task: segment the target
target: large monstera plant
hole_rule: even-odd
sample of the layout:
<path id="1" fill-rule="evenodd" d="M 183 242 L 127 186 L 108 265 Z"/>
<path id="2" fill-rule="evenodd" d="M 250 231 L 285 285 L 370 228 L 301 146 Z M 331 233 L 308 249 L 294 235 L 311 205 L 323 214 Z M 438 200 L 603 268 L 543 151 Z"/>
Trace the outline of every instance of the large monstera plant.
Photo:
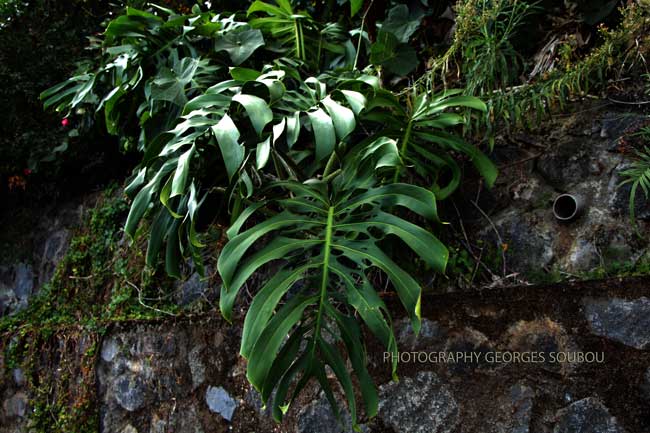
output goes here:
<path id="1" fill-rule="evenodd" d="M 443 273 L 447 259 L 447 249 L 432 233 L 398 215 L 403 208 L 430 221 L 437 221 L 435 196 L 430 190 L 414 185 L 399 183 L 383 184 L 360 170 L 366 159 L 371 159 L 376 168 L 391 166 L 390 161 L 398 161 L 397 148 L 393 140 L 381 137 L 360 155 L 351 155 L 340 176 L 328 182 L 320 180 L 307 183 L 288 181 L 274 183 L 269 187 L 280 189 L 279 198 L 253 205 L 242 214 L 228 233 L 230 239 L 219 258 L 218 267 L 223 279 L 220 302 L 223 314 L 229 319 L 237 293 L 251 275 L 269 263 L 281 259 L 285 262 L 263 286 L 249 308 L 243 328 L 241 355 L 248 359 L 248 379 L 260 392 L 265 402 L 276 388 L 272 406 L 274 417 L 281 418 L 290 384 L 297 378 L 291 401 L 312 376 L 318 381 L 334 408 L 336 404 L 324 367 L 329 366 L 338 379 L 346 395 L 353 422 L 357 420 L 353 382 L 337 346 L 339 341 L 346 350 L 352 367 L 359 381 L 367 412 L 371 417 L 377 412 L 377 395 L 367 370 L 362 340 L 362 331 L 356 319 L 357 314 L 374 335 L 395 355 L 397 348 L 386 306 L 373 287 L 368 275 L 373 268 L 385 273 L 395 289 L 417 332 L 420 326 L 420 284 L 385 252 L 381 244 L 391 237 L 408 246 L 433 269 Z M 277 214 L 240 233 L 241 225 L 261 206 L 279 209 Z M 246 253 L 269 233 L 275 235 L 265 246 L 251 254 Z M 393 371 L 395 375 L 397 357 L 393 356 Z"/>
<path id="2" fill-rule="evenodd" d="M 417 332 L 420 319 L 421 287 L 415 276 L 406 271 L 394 251 L 408 247 L 423 266 L 444 273 L 448 252 L 433 232 L 438 228 L 437 201 L 451 194 L 460 182 L 460 158 L 469 159 L 490 185 L 496 176 L 495 166 L 476 147 L 457 136 L 458 129 L 467 119 L 468 110 L 486 110 L 478 99 L 452 92 L 435 95 L 410 91 L 395 93 L 383 87 L 379 65 L 368 64 L 364 73 L 357 69 L 369 56 L 356 50 L 351 35 L 367 39 L 364 29 L 345 28 L 344 22 L 322 23 L 287 0 L 271 3 L 255 1 L 246 13 L 217 13 L 196 7 L 185 16 L 156 6 L 147 11 L 130 9 L 109 23 L 93 67 L 42 93 L 45 107 L 73 116 L 86 116 L 119 138 L 124 146 L 140 152 L 142 159 L 125 191 L 133 199 L 124 230 L 133 237 L 148 236 L 147 265 L 156 268 L 163 250 L 166 273 L 180 278 L 184 261 L 191 258 L 200 273 L 206 237 L 201 233 L 200 217 L 218 208 L 231 225 L 217 264 L 222 283 L 219 305 L 224 316 L 231 321 L 239 290 L 256 273 L 263 281 L 246 313 L 240 354 L 248 360 L 247 376 L 266 402 L 272 398 L 273 415 L 279 420 L 288 405 L 312 378 L 318 382 L 336 409 L 336 398 L 327 373 L 330 368 L 340 383 L 355 425 L 357 421 L 355 394 L 357 383 L 369 417 L 377 412 L 377 393 L 366 367 L 364 336 L 367 329 L 393 354 L 398 351 L 388 310 L 374 284 L 377 274 L 383 274 L 396 292 Z M 350 0 L 353 16 L 362 3 Z M 318 58 L 308 58 L 307 52 L 319 53 Z"/>

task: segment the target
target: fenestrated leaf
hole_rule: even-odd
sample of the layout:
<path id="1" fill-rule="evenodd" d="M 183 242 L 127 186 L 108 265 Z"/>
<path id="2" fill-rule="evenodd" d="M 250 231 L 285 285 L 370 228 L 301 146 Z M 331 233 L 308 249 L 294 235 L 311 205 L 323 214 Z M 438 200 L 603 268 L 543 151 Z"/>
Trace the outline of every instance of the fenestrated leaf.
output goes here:
<path id="1" fill-rule="evenodd" d="M 436 219 L 435 198 L 430 191 L 411 185 L 387 185 L 379 187 L 345 190 L 338 202 L 329 199 L 340 195 L 327 190 L 336 185 L 322 182 L 300 183 L 287 180 L 276 185 L 293 193 L 275 202 L 284 211 L 231 238 L 222 251 L 217 265 L 223 281 L 220 303 L 223 312 L 228 319 L 237 292 L 255 271 L 274 260 L 282 258 L 292 263 L 268 280 L 254 299 L 246 318 L 241 353 L 249 359 L 247 375 L 252 384 L 261 389 L 265 402 L 274 387 L 278 389 L 273 405 L 274 416 L 279 419 L 287 407 L 286 396 L 291 386 L 294 390 L 290 402 L 310 379 L 315 377 L 324 386 L 328 386 L 324 366 L 329 365 L 344 388 L 352 417 L 357 418 L 351 377 L 338 349 L 323 339 L 327 333 L 337 339 L 325 318 L 333 319 L 341 326 L 340 333 L 355 373 L 358 378 L 368 413 L 375 414 L 377 409 L 377 394 L 366 367 L 366 361 L 360 346 L 360 332 L 354 320 L 346 317 L 330 299 L 347 300 L 391 353 L 395 354 L 397 349 L 387 310 L 366 276 L 371 268 L 378 268 L 387 275 L 409 315 L 416 333 L 419 328 L 421 287 L 411 275 L 397 265 L 379 245 L 386 236 L 394 236 L 402 241 L 434 268 L 444 270 L 447 254 L 443 245 L 425 229 L 380 209 L 390 210 L 397 205 L 412 209 L 429 219 Z M 278 232 L 267 244 L 252 254 L 248 253 L 253 245 L 274 232 Z M 236 221 L 237 231 L 254 212 L 253 208 Z M 304 308 L 289 319 L 304 299 L 315 308 Z M 373 145 L 361 146 L 358 154 L 373 153 Z M 281 306 L 289 290 L 295 287 L 298 291 Z M 391 140 L 379 140 L 375 148 L 380 148 Z M 352 157 L 346 164 L 358 164 L 358 159 Z M 299 344 L 300 338 L 307 340 L 305 345 Z M 289 340 L 282 346 L 288 332 Z M 397 364 L 393 361 L 393 375 Z M 291 232 L 291 237 L 281 236 Z"/>
<path id="2" fill-rule="evenodd" d="M 368 417 L 372 418 L 377 414 L 379 398 L 372 379 L 367 369 L 366 364 L 365 353 L 356 349 L 362 346 L 362 341 L 360 327 L 355 319 L 341 314 L 333 308 L 328 308 L 328 312 L 337 322 L 340 334 L 344 342 L 354 371 L 358 378 L 362 396 L 365 404 Z M 347 396 L 354 403 L 354 397 L 353 393 Z M 354 418 L 352 423 L 356 424 Z"/>
<path id="3" fill-rule="evenodd" d="M 433 143 L 437 143 L 470 156 L 472 162 L 481 175 L 485 178 L 486 182 L 489 187 L 493 186 L 498 174 L 498 170 L 492 161 L 477 148 L 469 144 L 453 135 L 442 132 L 419 132 L 415 134 L 424 139 Z"/>
<path id="4" fill-rule="evenodd" d="M 249 358 L 252 350 L 266 326 L 280 300 L 292 286 L 295 282 L 299 280 L 303 277 L 303 273 L 309 268 L 309 265 L 292 270 L 284 270 L 275 274 L 260 290 L 249 307 L 242 331 L 242 336 L 240 354 L 246 358 Z"/>
<path id="5" fill-rule="evenodd" d="M 367 191 L 357 195 L 337 208 L 337 214 L 353 210 L 366 203 L 375 203 L 384 206 L 393 206 L 398 205 L 410 210 L 430 220 L 437 221 L 438 219 L 435 195 L 430 191 L 414 185 L 400 183 L 398 184 L 391 184 L 371 189 Z"/>
<path id="6" fill-rule="evenodd" d="M 330 366 L 342 387 L 347 398 L 347 399 L 353 426 L 357 426 L 356 406 L 353 383 L 344 361 L 336 348 L 331 345 L 324 339 L 319 339 L 318 344 L 320 351 L 326 364 Z"/>
<path id="7" fill-rule="evenodd" d="M 222 287 L 220 301 L 220 308 L 225 318 L 230 320 L 231 312 L 238 293 L 240 289 L 245 283 L 248 278 L 263 265 L 273 260 L 287 258 L 289 253 L 293 253 L 297 250 L 304 250 L 319 242 L 316 240 L 305 240 L 285 238 L 280 238 L 275 239 L 261 250 L 252 256 L 239 268 L 237 273 L 227 286 L 225 283 Z"/>
<path id="8" fill-rule="evenodd" d="M 295 224 L 304 226 L 321 225 L 325 222 L 317 221 L 310 221 L 307 217 L 300 215 L 295 215 L 288 212 L 284 212 L 275 216 L 236 236 L 225 245 L 219 257 L 217 266 L 220 274 L 222 276 L 224 287 L 229 290 L 232 283 L 235 271 L 241 259 L 251 245 L 265 234 L 278 229 Z"/>
<path id="9" fill-rule="evenodd" d="M 188 57 L 185 57 L 176 65 L 173 70 L 163 69 L 159 73 L 158 77 L 153 80 L 151 88 L 151 99 L 155 101 L 165 101 L 172 102 L 179 106 L 183 106 L 187 101 L 185 88 L 193 79 L 199 67 L 199 60 Z"/>
<path id="10" fill-rule="evenodd" d="M 303 311 L 309 306 L 315 303 L 318 298 L 314 296 L 306 297 L 296 296 L 282 306 L 270 321 L 258 339 L 252 350 L 247 367 L 247 377 L 250 382 L 256 389 L 261 390 L 274 360 L 283 342 L 290 331 L 302 317 Z"/>
<path id="11" fill-rule="evenodd" d="M 394 215 L 385 212 L 379 211 L 368 220 L 360 223 L 348 223 L 338 224 L 334 227 L 338 230 L 357 232 L 363 232 L 372 226 L 388 234 L 393 234 L 403 241 L 422 259 L 437 272 L 444 273 L 448 258 L 448 250 L 437 238 L 427 231 L 416 225 Z"/>
<path id="12" fill-rule="evenodd" d="M 417 334 L 420 328 L 420 308 L 421 288 L 417 281 L 401 268 L 380 249 L 376 245 L 357 241 L 343 241 L 334 247 L 339 249 L 348 256 L 356 261 L 368 260 L 374 265 L 386 273 L 390 280 L 393 284 L 402 303 L 410 317 L 414 332 Z"/>

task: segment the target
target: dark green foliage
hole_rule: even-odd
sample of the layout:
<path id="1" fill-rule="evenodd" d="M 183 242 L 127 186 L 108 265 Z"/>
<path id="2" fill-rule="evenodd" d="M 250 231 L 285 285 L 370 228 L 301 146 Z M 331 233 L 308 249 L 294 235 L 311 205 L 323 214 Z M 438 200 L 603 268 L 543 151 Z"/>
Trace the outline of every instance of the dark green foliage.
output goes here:
<path id="1" fill-rule="evenodd" d="M 640 187 L 647 201 L 650 197 L 650 147 L 646 147 L 642 150 L 637 150 L 635 159 L 630 167 L 622 172 L 620 175 L 626 179 L 620 185 L 631 184 L 629 200 L 629 213 L 632 224 L 636 224 L 635 212 L 636 196 Z M 647 130 L 646 134 L 650 135 Z"/>
<path id="2" fill-rule="evenodd" d="M 272 261 L 283 260 L 286 264 L 260 288 L 247 314 L 241 352 L 248 360 L 248 378 L 267 400 L 275 389 L 274 414 L 277 419 L 311 377 L 318 381 L 334 405 L 334 397 L 324 367 L 331 367 L 344 391 L 355 425 L 357 421 L 354 387 L 343 356 L 350 360 L 369 416 L 376 414 L 377 394 L 367 371 L 361 330 L 356 314 L 392 353 L 397 350 L 387 311 L 372 283 L 371 274 L 381 272 L 388 277 L 412 320 L 414 329 L 419 329 L 420 284 L 401 267 L 394 252 L 406 244 L 427 267 L 443 273 L 448 257 L 447 249 L 431 232 L 430 223 L 438 223 L 436 200 L 451 195 L 461 180 L 457 158 L 469 158 L 490 186 L 495 181 L 496 167 L 475 147 L 458 138 L 453 128 L 466 122 L 472 110 L 486 111 L 483 102 L 455 91 L 440 94 L 398 94 L 385 89 L 374 71 L 382 65 L 393 74 L 408 74 L 417 58 L 408 45 L 423 15 L 398 6 L 389 10 L 379 33 L 388 36 L 371 47 L 370 61 L 378 60 L 363 73 L 357 69 L 362 43 L 355 47 L 344 21 L 322 23 L 287 0 L 252 3 L 246 15 L 206 11 L 198 5 L 183 14 L 156 5 L 147 10 L 130 8 L 109 23 L 102 39 L 93 44 L 97 54 L 92 66 L 41 94 L 45 107 L 66 115 L 79 110 L 89 114 L 125 147 L 140 152 L 142 159 L 125 192 L 133 199 L 124 230 L 135 240 L 148 237 L 147 264 L 155 269 L 162 254 L 167 273 L 178 278 L 187 259 L 203 274 L 202 251 L 209 239 L 201 232 L 201 222 L 228 216 L 232 223 L 217 267 L 223 281 L 220 300 L 221 311 L 229 320 L 239 290 L 251 275 Z M 408 67 L 403 67 L 399 52 L 410 52 Z M 440 180 L 448 172 L 452 173 L 450 183 Z M 466 109 L 466 118 L 456 111 Z"/>

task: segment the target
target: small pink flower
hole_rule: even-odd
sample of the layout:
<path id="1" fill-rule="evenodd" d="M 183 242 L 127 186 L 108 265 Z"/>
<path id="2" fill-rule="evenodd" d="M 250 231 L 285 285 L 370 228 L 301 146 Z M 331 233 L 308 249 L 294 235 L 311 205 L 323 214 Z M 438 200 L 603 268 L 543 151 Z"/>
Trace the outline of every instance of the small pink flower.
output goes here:
<path id="1" fill-rule="evenodd" d="M 23 170 L 23 174 L 26 176 L 29 176 L 32 172 L 32 170 L 28 168 L 26 168 Z"/>
<path id="2" fill-rule="evenodd" d="M 61 124 L 63 127 L 67 127 L 69 125 L 69 121 L 68 118 L 64 118 L 61 120 Z"/>

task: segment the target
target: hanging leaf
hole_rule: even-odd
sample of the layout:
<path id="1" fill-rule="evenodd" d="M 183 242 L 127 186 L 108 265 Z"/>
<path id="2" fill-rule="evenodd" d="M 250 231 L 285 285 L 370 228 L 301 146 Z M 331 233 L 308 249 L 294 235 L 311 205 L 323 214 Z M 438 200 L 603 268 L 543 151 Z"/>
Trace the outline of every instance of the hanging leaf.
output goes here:
<path id="1" fill-rule="evenodd" d="M 229 178 L 231 181 L 239 169 L 244 159 L 244 147 L 238 142 L 240 134 L 236 126 L 230 117 L 226 113 L 217 125 L 213 126 L 212 130 L 216 138 L 220 148 Z"/>

